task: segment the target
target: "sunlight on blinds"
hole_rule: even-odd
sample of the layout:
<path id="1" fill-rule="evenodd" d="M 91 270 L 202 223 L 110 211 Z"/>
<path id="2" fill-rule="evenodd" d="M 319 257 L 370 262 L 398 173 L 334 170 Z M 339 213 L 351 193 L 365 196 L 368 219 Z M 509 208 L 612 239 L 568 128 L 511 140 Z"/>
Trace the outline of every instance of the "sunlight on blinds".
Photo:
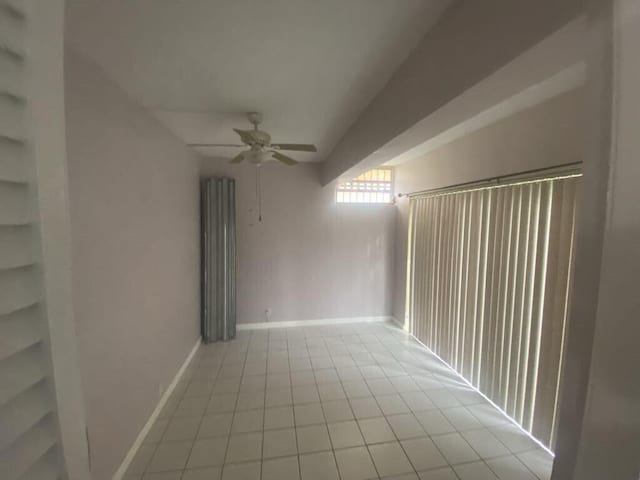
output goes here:
<path id="1" fill-rule="evenodd" d="M 349 182 L 341 183 L 337 186 L 336 193 L 336 203 L 388 204 L 393 203 L 392 174 L 391 168 L 378 168 L 367 171 Z"/>
<path id="2" fill-rule="evenodd" d="M 410 215 L 407 308 L 410 331 L 524 428 L 548 447 L 553 448 L 561 364 L 570 289 L 576 198 L 580 174 L 413 196 L 410 200 Z"/>

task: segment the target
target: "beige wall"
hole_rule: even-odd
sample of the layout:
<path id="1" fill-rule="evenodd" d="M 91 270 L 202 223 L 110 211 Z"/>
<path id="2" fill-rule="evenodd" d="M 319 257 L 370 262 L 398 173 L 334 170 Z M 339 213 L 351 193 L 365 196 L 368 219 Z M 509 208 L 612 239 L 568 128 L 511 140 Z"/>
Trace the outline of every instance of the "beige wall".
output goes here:
<path id="1" fill-rule="evenodd" d="M 638 278 L 640 274 L 640 197 L 638 186 L 640 179 L 640 139 L 638 132 L 640 105 L 640 58 L 636 50 L 640 39 L 640 3 L 635 0 L 607 0 L 592 3 L 589 15 L 589 31 L 588 123 L 589 141 L 585 143 L 585 171 L 582 202 L 583 210 L 578 222 L 574 293 L 569 322 L 569 332 L 559 418 L 560 427 L 557 453 L 552 480 L 636 480 L 640 470 L 640 379 L 638 375 L 640 326 L 640 298 L 638 294 Z"/>
<path id="2" fill-rule="evenodd" d="M 640 337 L 640 300 L 638 296 L 638 278 L 640 274 L 640 195 L 638 187 L 640 180 L 640 138 L 637 133 L 640 122 L 640 60 L 637 49 L 640 39 L 640 4 L 635 0 L 615 0 L 613 19 L 614 70 L 611 143 L 606 212 L 603 235 L 602 256 L 593 352 L 577 465 L 573 479 L 593 480 L 604 478 L 637 479 L 640 475 L 640 378 L 638 374 L 640 355 L 638 344 Z"/>
<path id="3" fill-rule="evenodd" d="M 202 159 L 201 176 L 225 175 L 237 178 L 237 251 L 238 259 L 237 294 L 238 323 L 264 322 L 267 307 L 272 311 L 271 321 L 306 320 L 311 319 L 390 315 L 393 274 L 395 208 L 391 206 L 355 205 L 337 205 L 334 201 L 334 185 L 320 187 L 316 165 L 308 164 L 287 167 L 272 163 L 262 167 L 263 222 L 257 223 L 255 184 L 255 167 L 249 164 L 231 165 L 224 161 Z"/>
<path id="4" fill-rule="evenodd" d="M 110 479 L 160 398 L 160 389 L 167 386 L 199 337 L 199 239 L 197 158 L 145 111 L 134 104 L 95 67 L 69 51 L 65 64 L 67 136 L 72 242 L 72 264 L 74 307 L 78 335 L 79 354 L 86 405 L 94 480 Z"/>
<path id="5" fill-rule="evenodd" d="M 406 193 L 442 187 L 540 168 L 581 161 L 581 146 L 582 124 L 580 115 L 582 90 L 574 90 L 510 117 L 471 133 L 424 156 L 398 166 L 395 171 L 396 193 Z M 393 313 L 397 320 L 403 322 L 405 314 L 405 292 L 408 218 L 408 199 L 404 197 L 397 201 L 398 211 L 396 231 L 396 263 L 393 302 Z"/>

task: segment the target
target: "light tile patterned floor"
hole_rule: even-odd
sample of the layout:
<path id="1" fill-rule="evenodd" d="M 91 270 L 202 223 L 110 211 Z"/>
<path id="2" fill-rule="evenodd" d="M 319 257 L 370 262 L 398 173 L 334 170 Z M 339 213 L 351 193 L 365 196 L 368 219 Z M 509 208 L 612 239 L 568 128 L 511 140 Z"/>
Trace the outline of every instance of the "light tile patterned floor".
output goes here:
<path id="1" fill-rule="evenodd" d="M 244 331 L 232 342 L 202 346 L 134 459 L 125 478 L 131 480 L 364 480 L 368 479 L 437 480 L 549 480 L 552 458 L 510 423 L 431 354 L 396 327 L 383 324 L 355 324 L 349 325 Z"/>

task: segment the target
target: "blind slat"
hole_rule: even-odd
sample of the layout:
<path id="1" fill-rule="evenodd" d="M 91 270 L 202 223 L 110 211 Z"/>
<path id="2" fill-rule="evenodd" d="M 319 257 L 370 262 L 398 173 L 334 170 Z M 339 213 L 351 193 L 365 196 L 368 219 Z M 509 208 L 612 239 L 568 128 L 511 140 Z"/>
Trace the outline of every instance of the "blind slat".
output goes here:
<path id="1" fill-rule="evenodd" d="M 509 396 L 509 414 L 519 422 L 523 421 L 520 404 L 518 383 L 520 379 L 522 358 L 522 351 L 524 347 L 524 335 L 528 327 L 527 311 L 528 297 L 528 273 L 531 267 L 530 247 L 532 242 L 532 225 L 531 218 L 533 203 L 533 191 L 531 185 L 526 185 L 524 189 L 520 215 L 521 220 L 520 245 L 519 249 L 521 253 L 516 298 L 516 309 L 513 316 L 517 326 L 517 334 L 514 340 L 512 353 L 513 363 L 510 380 L 515 387 L 510 389 Z"/>
<path id="2" fill-rule="evenodd" d="M 479 275 L 480 263 L 482 244 L 482 233 L 480 226 L 479 220 L 482 216 L 483 200 L 483 196 L 481 192 L 474 192 L 469 215 L 468 260 L 467 283 L 465 288 L 466 296 L 464 325 L 465 329 L 464 347 L 465 351 L 461 360 L 463 365 L 462 374 L 467 378 L 474 378 L 475 372 L 475 352 L 476 330 L 478 326 L 479 308 L 479 290 L 480 286 Z"/>
<path id="3" fill-rule="evenodd" d="M 538 214 L 538 221 L 539 225 L 538 232 L 536 261 L 534 273 L 535 279 L 533 297 L 533 305 L 530 332 L 530 341 L 528 347 L 528 365 L 525 371 L 526 375 L 523 380 L 526 398 L 523 419 L 523 427 L 531 432 L 536 393 L 541 339 L 541 334 L 543 319 L 543 311 L 546 298 L 545 292 L 546 284 L 546 275 L 548 258 L 550 225 L 553 204 L 552 199 L 552 183 L 540 184 L 541 195 L 540 206 Z"/>
<path id="4" fill-rule="evenodd" d="M 502 283 L 504 257 L 503 253 L 504 239 L 504 228 L 506 212 L 506 203 L 504 190 L 500 190 L 496 196 L 496 201 L 497 207 L 496 216 L 494 246 L 494 255 L 492 265 L 492 285 L 488 292 L 491 306 L 490 317 L 490 330 L 488 330 L 487 340 L 489 357 L 487 357 L 489 361 L 484 361 L 485 369 L 487 376 L 487 390 L 493 399 L 495 397 L 496 381 L 496 369 L 499 364 L 499 318 L 501 307 L 500 298 Z"/>
<path id="5" fill-rule="evenodd" d="M 512 387 L 515 382 L 514 373 L 518 349 L 519 316 L 517 308 L 522 294 L 521 285 L 523 249 L 524 250 L 522 229 L 523 187 L 518 185 L 514 190 L 513 217 L 511 240 L 511 262 L 508 297 L 508 308 L 506 314 L 505 322 L 508 326 L 505 345 L 505 362 L 503 370 L 503 386 L 502 391 L 503 409 L 513 417 L 514 413 L 513 404 L 516 389 Z"/>

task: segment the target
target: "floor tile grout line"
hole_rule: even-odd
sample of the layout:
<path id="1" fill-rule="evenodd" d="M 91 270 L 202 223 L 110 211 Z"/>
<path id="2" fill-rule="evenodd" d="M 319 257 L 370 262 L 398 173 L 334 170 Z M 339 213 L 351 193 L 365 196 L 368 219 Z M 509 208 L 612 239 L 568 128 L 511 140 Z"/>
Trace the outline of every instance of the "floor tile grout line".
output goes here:
<path id="1" fill-rule="evenodd" d="M 477 450 L 471 446 L 462 433 L 469 431 L 486 430 L 493 435 L 489 427 L 481 418 L 477 417 L 477 413 L 468 408 L 477 405 L 485 405 L 481 402 L 475 403 L 465 403 L 457 396 L 460 392 L 447 383 L 442 383 L 447 377 L 441 377 L 438 372 L 421 371 L 411 359 L 420 360 L 414 354 L 402 355 L 402 349 L 407 347 L 394 336 L 387 337 L 377 332 L 368 332 L 363 335 L 351 332 L 341 332 L 327 336 L 327 332 L 311 335 L 307 334 L 292 336 L 288 330 L 282 335 L 268 338 L 265 346 L 267 359 L 272 353 L 272 358 L 277 358 L 286 355 L 288 368 L 287 372 L 289 383 L 290 403 L 292 411 L 298 461 L 298 470 L 301 475 L 300 453 L 297 432 L 298 426 L 295 417 L 295 405 L 304 405 L 316 402 L 302 402 L 296 403 L 293 397 L 293 386 L 292 351 L 293 343 L 291 339 L 295 340 L 295 350 L 300 350 L 301 339 L 303 338 L 306 346 L 306 357 L 310 368 L 306 370 L 295 370 L 295 372 L 309 372 L 314 381 L 313 386 L 318 393 L 320 385 L 316 376 L 316 371 L 330 369 L 336 372 L 337 382 L 328 382 L 339 384 L 345 398 L 336 401 L 345 400 L 361 435 L 360 424 L 353 411 L 353 401 L 357 398 L 371 398 L 380 409 L 380 397 L 387 395 L 397 395 L 408 408 L 403 393 L 413 393 L 412 389 L 405 392 L 398 391 L 399 386 L 391 379 L 405 376 L 415 382 L 414 376 L 428 374 L 442 385 L 442 389 L 450 394 L 459 403 L 454 408 L 459 407 L 463 408 L 473 417 L 480 421 L 480 425 L 475 428 L 460 429 L 454 426 L 454 433 L 458 434 L 469 446 L 471 450 L 478 454 Z M 385 380 L 389 381 L 393 387 L 393 392 L 376 396 L 371 390 L 363 374 L 362 367 L 375 366 L 381 369 Z M 235 393 L 235 408 L 232 414 L 232 425 L 238 410 L 239 398 L 242 381 L 246 375 L 246 366 L 250 354 L 256 350 L 252 349 L 251 338 L 247 343 L 241 346 L 243 365 L 239 379 L 240 384 Z M 481 461 L 492 472 L 493 470 L 486 461 L 497 458 L 513 457 L 537 478 L 536 474 L 518 457 L 519 454 L 537 451 L 534 447 L 523 452 L 515 452 L 507 447 L 508 454 L 484 458 L 478 455 L 479 459 L 455 465 L 461 465 Z M 346 395 L 344 383 L 352 381 L 359 381 L 365 384 L 369 397 L 353 397 Z M 192 373 L 185 388 L 181 389 L 177 404 L 167 422 L 167 426 L 175 417 L 177 406 L 184 399 L 191 384 L 201 380 Z M 227 377 L 219 377 L 231 350 L 226 347 L 221 365 L 218 361 L 217 373 L 214 378 L 208 381 L 213 383 L 212 388 L 207 398 L 210 402 L 216 382 Z M 358 379 L 344 378 L 337 372 L 346 368 L 355 368 L 359 373 Z M 269 372 L 268 367 L 265 372 L 263 398 L 264 402 L 263 411 L 266 410 L 266 397 L 269 374 L 285 373 L 280 371 Z M 352 337 L 356 336 L 359 340 L 356 344 L 361 346 L 357 349 L 348 349 L 346 336 Z M 405 450 L 397 433 L 390 427 L 396 440 L 409 460 L 414 469 L 414 474 L 418 472 Z M 319 403 L 324 421 L 325 430 L 329 424 L 322 404 L 335 400 L 324 401 L 318 396 Z M 329 435 L 332 455 L 340 477 L 341 475 L 337 462 L 336 449 Z M 200 423 L 196 432 L 193 442 L 198 440 L 206 412 L 206 407 L 204 412 L 200 417 Z M 438 411 L 448 422 L 448 416 L 444 413 L 448 408 L 436 404 L 434 409 L 427 409 Z M 198 364 L 194 362 L 188 369 L 192 371 L 202 364 L 204 359 L 204 355 L 198 355 Z M 337 357 L 348 357 L 354 363 L 345 365 L 335 361 Z M 331 366 L 325 362 L 318 362 L 319 367 L 314 368 L 313 358 L 325 358 L 331 361 Z M 419 384 L 415 391 L 425 395 L 430 400 L 429 391 Z M 264 436 L 265 418 L 263 414 L 263 425 L 262 429 L 263 439 L 261 460 L 264 460 Z M 386 414 L 382 410 L 380 416 L 388 423 L 388 418 L 395 414 Z M 153 449 L 155 453 L 164 436 L 164 431 Z M 364 359 L 355 360 L 361 354 L 366 354 L 370 359 Z M 439 435 L 430 435 L 424 431 L 426 437 L 432 440 Z M 415 416 L 417 412 L 409 407 L 407 413 Z M 375 338 L 375 342 L 363 337 L 369 335 Z M 504 446 L 504 442 L 496 437 L 497 442 Z M 225 455 L 225 460 L 229 446 L 228 440 Z M 369 446 L 365 440 L 365 446 L 369 452 Z M 286 350 L 282 349 L 280 345 L 286 345 Z M 386 359 L 393 365 L 386 365 Z M 143 472 L 147 474 L 148 464 Z M 318 354 L 311 357 L 314 352 Z M 424 438 L 420 436 L 411 438 Z M 234 374 L 230 377 L 236 378 Z"/>
<path id="2" fill-rule="evenodd" d="M 454 426 L 456 433 L 461 436 L 478 457 L 479 459 L 472 462 L 463 462 L 455 465 L 460 465 L 472 463 L 476 463 L 479 461 L 485 464 L 496 476 L 497 478 L 498 474 L 488 463 L 487 460 L 498 458 L 514 457 L 525 467 L 527 471 L 533 475 L 536 479 L 540 480 L 538 476 L 523 462 L 518 458 L 516 453 L 511 450 L 501 439 L 495 436 L 488 426 L 483 423 L 482 424 L 482 420 L 477 418 L 473 411 L 468 410 L 467 406 L 461 403 L 462 407 L 463 407 L 475 418 L 481 423 L 482 427 L 480 427 L 476 430 L 481 430 L 482 429 L 486 430 L 495 437 L 498 442 L 506 448 L 509 454 L 503 455 L 487 458 L 482 457 L 476 449 L 467 441 L 462 432 L 466 431 L 475 430 L 475 429 L 460 430 Z M 428 350 L 418 344 L 418 348 L 422 347 L 425 353 L 431 354 Z M 443 409 L 436 405 L 439 412 L 444 415 Z M 449 392 L 459 401 L 460 401 L 453 392 Z M 525 451 L 524 453 L 531 451 L 536 451 L 535 447 L 533 449 Z M 488 403 L 479 403 L 475 405 L 485 405 Z M 454 466 L 449 464 L 451 468 L 455 471 Z M 434 445 L 440 450 L 436 443 L 434 441 Z M 449 435 L 450 433 L 442 434 L 439 436 L 445 435 Z M 447 390 L 449 390 L 447 386 L 443 387 Z M 449 419 L 445 415 L 445 418 Z M 428 397 L 428 393 L 424 392 L 426 393 Z M 432 437 L 430 434 L 430 438 Z"/>
<path id="3" fill-rule="evenodd" d="M 400 439 L 397 434 L 389 424 L 389 427 L 393 434 L 396 439 L 396 441 L 399 445 L 413 469 L 415 474 L 418 475 L 418 471 L 416 467 L 411 460 L 410 456 L 407 453 Z M 436 443 L 431 440 L 435 447 L 439 452 L 447 463 L 449 467 L 454 473 L 457 477 L 457 474 L 453 468 L 453 467 L 442 453 L 438 447 Z M 388 423 L 386 416 L 376 396 L 374 394 L 374 400 L 380 409 L 386 422 Z M 425 430 L 425 434 L 431 439 L 427 432 Z M 385 373 L 385 378 L 390 379 Z M 394 388 L 396 388 L 395 385 L 394 384 Z M 429 398 L 428 396 L 427 394 L 427 398 Z M 396 391 L 398 394 L 397 390 L 397 388 Z M 384 374 L 384 369 L 383 372 Z M 404 404 L 404 399 L 403 402 Z M 422 424 L 421 427 L 422 429 Z"/>
<path id="4" fill-rule="evenodd" d="M 322 406 L 322 402 L 320 402 L 320 407 L 323 417 L 325 420 L 325 425 L 331 446 L 331 455 L 332 455 L 336 470 L 339 479 L 343 478 L 342 477 L 338 464 L 337 459 L 335 453 L 335 449 L 329 428 L 329 424 L 326 417 L 324 410 Z M 312 370 L 315 382 L 316 389 L 319 391 L 317 380 L 317 378 L 315 375 L 315 371 Z M 310 360 L 311 365 L 313 370 L 313 362 Z M 326 343 L 323 338 L 323 342 L 326 348 Z"/>
<path id="5" fill-rule="evenodd" d="M 291 371 L 291 358 L 289 352 L 289 344 L 287 339 L 287 362 L 289 366 L 289 378 L 291 393 L 292 408 L 293 422 L 293 430 L 295 439 L 296 447 L 296 458 L 298 466 L 298 474 L 300 479 L 302 479 L 302 473 L 300 455 L 298 440 L 297 430 L 297 426 L 295 414 L 295 408 L 293 394 L 293 385 Z"/>
<path id="6" fill-rule="evenodd" d="M 372 464 L 377 473 L 378 477 L 382 477 L 379 470 L 374 460 L 368 444 L 360 426 L 359 420 L 355 416 L 351 403 L 350 398 L 345 395 L 346 399 L 352 411 L 354 417 L 354 421 L 363 440 L 364 446 L 368 454 Z M 370 390 L 365 378 L 362 375 L 363 380 L 367 386 L 367 388 L 372 395 L 372 397 L 380 409 L 382 414 L 383 413 L 378 402 L 376 398 Z M 357 366 L 356 361 L 350 353 L 352 359 L 356 365 L 362 376 L 361 367 Z M 344 385 L 342 380 L 338 374 L 339 381 L 344 392 Z M 371 354 L 371 352 L 368 352 L 371 357 L 376 361 L 376 365 L 380 368 L 379 364 Z M 417 472 L 413 466 L 413 465 L 410 461 L 410 465 L 414 468 L 414 472 L 417 476 Z M 335 448 L 334 450 L 334 457 L 335 455 Z M 382 416 L 384 417 L 386 422 L 386 417 Z M 393 432 L 393 433 L 395 437 L 395 432 Z M 406 451 L 405 454 L 406 456 Z"/>
<path id="7" fill-rule="evenodd" d="M 264 382 L 263 405 L 263 413 L 262 432 L 261 451 L 260 460 L 261 464 L 260 469 L 260 478 L 262 478 L 263 474 L 262 462 L 264 461 L 264 436 L 266 421 L 266 400 L 268 380 L 269 364 L 269 340 L 267 342 L 267 346 L 265 364 L 265 377 Z M 270 333 L 268 333 L 267 340 L 270 338 Z"/>
<path id="8" fill-rule="evenodd" d="M 218 366 L 214 378 L 212 378 L 212 385 L 211 390 L 207 398 L 207 403 L 202 415 L 197 429 L 192 442 L 191 447 L 187 456 L 181 477 L 183 477 L 184 473 L 187 469 L 195 444 L 198 440 L 198 435 L 202 426 L 205 417 L 213 394 L 213 390 L 218 379 L 222 365 L 224 365 L 224 360 L 228 354 L 229 348 L 227 344 L 225 344 L 224 349 L 224 355 L 221 361 L 220 366 Z M 199 362 L 200 364 L 202 359 L 201 358 Z"/>
<path id="9" fill-rule="evenodd" d="M 453 472 L 455 476 L 459 478 L 459 477 L 453 466 L 450 463 L 436 443 L 432 439 L 431 437 L 425 429 L 425 433 L 436 449 L 447 463 L 449 469 Z M 414 469 L 414 473 L 418 476 L 418 471 L 416 467 L 411 460 L 395 431 L 391 428 L 392 431 L 396 437 L 396 440 L 399 444 L 411 465 Z M 431 400 L 427 393 L 420 389 L 420 391 L 424 393 Z M 377 403 L 377 399 L 375 399 Z M 385 418 L 386 421 L 386 415 Z"/>
<path id="10" fill-rule="evenodd" d="M 484 397 L 486 403 L 487 403 L 511 424 L 520 429 L 536 443 L 537 443 L 539 448 L 549 453 L 548 448 L 544 447 L 541 442 L 523 429 L 521 425 L 501 409 L 494 403 L 476 387 L 475 387 L 446 361 L 441 358 L 434 352 L 421 342 L 418 338 L 411 334 L 403 330 L 401 331 L 404 336 L 413 346 L 431 357 L 435 357 L 443 367 L 455 376 L 460 379 L 459 385 L 469 388 L 476 393 Z M 395 328 L 391 325 L 382 325 L 383 328 L 390 329 Z"/>
<path id="11" fill-rule="evenodd" d="M 383 410 L 376 396 L 372 392 L 372 397 L 380 410 L 385 421 L 391 430 L 393 434 L 396 439 L 396 441 L 402 450 L 409 463 L 413 469 L 413 473 L 417 476 L 418 472 L 403 446 L 399 438 L 396 433 L 393 429 L 389 424 L 387 420 Z M 359 421 L 356 422 L 361 432 L 364 442 L 365 440 L 365 445 L 368 451 L 378 475 L 381 476 L 377 466 L 375 465 L 375 461 L 373 461 L 373 456 L 370 449 L 368 444 L 361 430 Z M 384 379 L 389 379 L 389 378 L 384 371 L 377 360 L 372 356 L 376 362 L 377 365 L 385 376 Z M 394 386 L 395 390 L 395 386 L 391 381 L 390 383 Z"/>
<path id="12" fill-rule="evenodd" d="M 456 476 L 458 476 L 454 466 L 481 462 L 498 478 L 498 473 L 487 463 L 487 459 L 483 458 L 471 444 L 467 441 L 462 434 L 463 431 L 459 430 L 455 427 L 455 431 L 469 446 L 478 457 L 479 460 L 458 463 L 454 465 L 450 464 L 438 446 L 436 442 L 432 442 L 436 448 L 447 462 L 449 466 Z M 491 458 L 499 458 L 514 457 L 520 461 L 514 452 L 513 452 L 506 446 L 503 443 L 500 439 L 496 437 L 496 440 L 506 448 L 509 453 L 508 455 L 493 457 Z M 484 425 L 480 419 L 478 419 L 481 423 L 483 427 L 478 429 L 484 429 L 492 433 L 486 425 Z M 522 462 L 521 462 L 529 472 L 531 472 L 535 478 L 539 478 Z M 444 415 L 443 409 L 436 405 L 439 412 Z M 438 436 L 449 435 L 454 432 L 443 434 Z M 469 411 L 474 418 L 476 417 L 472 411 Z M 456 398 L 457 398 L 453 392 L 449 392 Z M 428 436 L 431 440 L 431 435 Z M 428 353 L 431 352 L 424 350 Z M 445 418 L 449 419 L 445 415 Z M 445 386 L 448 391 L 449 389 Z M 463 404 L 462 406 L 466 408 Z"/>
<path id="13" fill-rule="evenodd" d="M 232 415 L 230 429 L 226 444 L 225 451 L 222 461 L 221 470 L 221 478 L 223 474 L 224 476 L 225 467 L 227 463 L 226 461 L 233 432 L 233 426 L 238 403 L 239 399 L 239 394 L 240 386 L 242 382 L 242 378 L 246 364 L 246 358 L 248 354 L 248 350 L 249 346 L 247 344 L 247 351 L 245 352 L 242 369 L 239 382 L 238 391 L 236 392 L 236 396 L 234 408 Z M 225 353 L 225 360 L 228 353 L 229 348 L 227 346 L 227 350 Z M 215 384 L 213 388 L 215 389 Z M 224 365 L 224 359 L 223 362 Z"/>

